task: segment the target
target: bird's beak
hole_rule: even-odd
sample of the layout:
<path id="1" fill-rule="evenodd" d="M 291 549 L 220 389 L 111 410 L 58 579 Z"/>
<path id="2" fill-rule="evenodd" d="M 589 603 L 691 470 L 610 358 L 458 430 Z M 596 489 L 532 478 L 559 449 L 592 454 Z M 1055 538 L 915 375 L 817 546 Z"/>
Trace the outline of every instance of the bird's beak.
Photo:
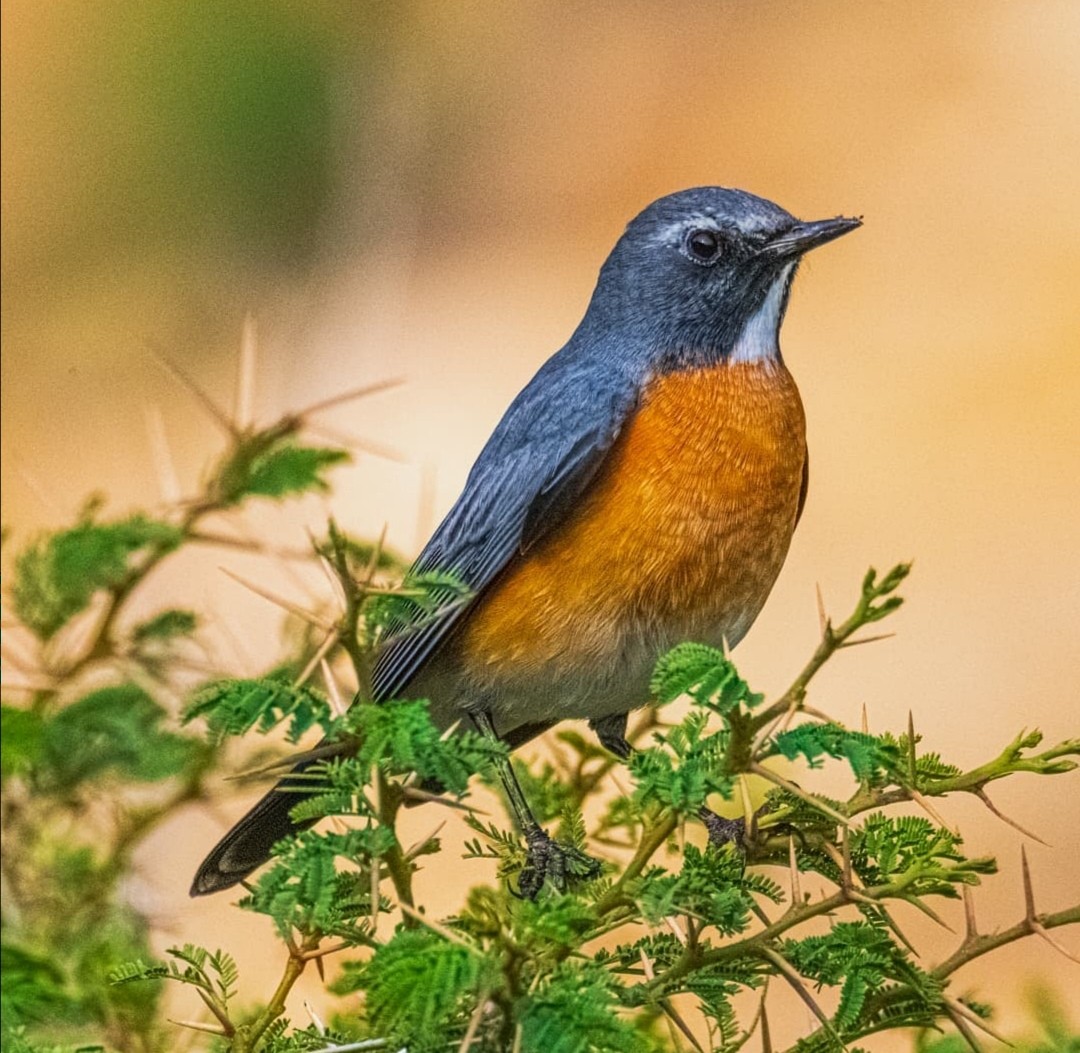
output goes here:
<path id="1" fill-rule="evenodd" d="M 831 219 L 808 222 L 798 222 L 773 238 L 759 251 L 758 255 L 768 256 L 778 260 L 798 257 L 810 250 L 835 239 L 861 226 L 862 222 L 861 218 L 837 217 Z"/>

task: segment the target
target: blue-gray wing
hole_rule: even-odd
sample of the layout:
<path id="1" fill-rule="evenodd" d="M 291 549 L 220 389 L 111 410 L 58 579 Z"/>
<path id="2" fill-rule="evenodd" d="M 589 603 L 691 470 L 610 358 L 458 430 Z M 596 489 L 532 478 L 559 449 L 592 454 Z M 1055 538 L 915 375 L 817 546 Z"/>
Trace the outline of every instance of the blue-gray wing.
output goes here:
<path id="1" fill-rule="evenodd" d="M 379 701 L 398 696 L 508 563 L 564 520 L 598 470 L 637 403 L 637 386 L 632 377 L 589 368 L 587 362 L 570 363 L 560 355 L 548 362 L 508 409 L 471 471 L 462 494 L 414 564 L 413 572 L 448 571 L 470 591 L 466 597 L 452 589 L 434 597 L 435 608 L 391 629 L 373 670 L 373 697 Z"/>

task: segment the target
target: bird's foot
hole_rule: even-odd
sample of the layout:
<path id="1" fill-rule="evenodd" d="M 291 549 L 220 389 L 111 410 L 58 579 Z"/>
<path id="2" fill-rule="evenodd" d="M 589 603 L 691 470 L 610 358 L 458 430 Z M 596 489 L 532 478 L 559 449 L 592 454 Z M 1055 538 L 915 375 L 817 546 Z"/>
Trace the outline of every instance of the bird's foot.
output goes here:
<path id="1" fill-rule="evenodd" d="M 717 848 L 732 842 L 738 850 L 745 855 L 748 840 L 753 839 L 757 833 L 757 818 L 771 810 L 770 805 L 764 805 L 751 815 L 748 823 L 746 817 L 739 817 L 731 819 L 725 818 L 707 808 L 700 808 L 698 815 L 707 829 L 709 843 Z"/>
<path id="2" fill-rule="evenodd" d="M 573 882 L 593 880 L 600 875 L 602 864 L 570 844 L 554 840 L 544 831 L 538 827 L 526 834 L 527 848 L 527 861 L 518 878 L 518 894 L 523 899 L 534 900 L 547 880 L 558 891 L 563 892 Z"/>

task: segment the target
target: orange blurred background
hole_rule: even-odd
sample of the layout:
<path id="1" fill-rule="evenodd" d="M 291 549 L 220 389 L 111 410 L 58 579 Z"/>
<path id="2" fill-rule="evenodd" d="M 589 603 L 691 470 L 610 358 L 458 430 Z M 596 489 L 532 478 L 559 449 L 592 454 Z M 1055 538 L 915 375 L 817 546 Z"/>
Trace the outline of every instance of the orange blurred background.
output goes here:
<path id="1" fill-rule="evenodd" d="M 806 401 L 813 466 L 808 506 L 779 585 L 737 656 L 742 673 L 763 691 L 783 688 L 817 641 L 816 582 L 833 613 L 846 614 L 865 566 L 916 560 L 896 639 L 840 656 L 819 680 L 813 704 L 853 723 L 865 702 L 872 729 L 903 729 L 910 708 L 927 747 L 966 767 L 988 760 L 1023 727 L 1038 724 L 1052 742 L 1078 733 L 1080 634 L 1080 5 L 1070 0 L 924 2 L 456 3 L 368 4 L 254 0 L 169 4 L 10 1 L 3 6 L 3 518 L 18 536 L 68 521 L 89 489 L 107 490 L 115 508 L 153 505 L 160 496 L 144 411 L 159 407 L 186 488 L 218 448 L 214 428 L 148 353 L 160 349 L 227 402 L 244 314 L 257 318 L 260 350 L 257 410 L 266 418 L 364 382 L 403 376 L 408 385 L 328 416 L 335 428 L 394 448 L 400 462 L 362 453 L 339 478 L 331 510 L 353 532 L 372 535 L 387 521 L 391 543 L 412 553 L 458 492 L 470 463 L 510 399 L 577 324 L 604 256 L 630 217 L 659 194 L 713 182 L 749 189 L 806 218 L 863 213 L 865 229 L 813 256 L 801 271 L 784 331 L 785 356 Z M 185 888 L 197 860 L 244 802 L 228 797 L 218 814 L 188 814 L 145 846 L 135 895 L 160 923 L 161 941 L 225 942 L 229 931 L 252 990 L 278 966 L 269 927 L 217 900 L 189 902 Z M 996 805 L 1054 845 L 1028 844 L 1041 909 L 1061 909 L 1076 897 L 1080 818 L 1077 779 L 1018 777 L 992 791 Z M 160 588 L 220 612 L 250 668 L 277 646 L 277 619 L 213 569 L 246 561 L 217 553 L 163 574 Z M 1032 939 L 967 967 L 957 986 L 999 1003 L 1005 1032 L 1021 1022 L 1023 983 L 1043 977 L 1063 992 L 1080 990 L 1080 970 Z M 976 895 L 984 926 L 1013 924 L 1021 915 L 1019 835 L 969 799 L 941 805 L 975 854 L 997 854 L 1003 872 Z M 315 501 L 298 512 L 268 509 L 254 526 L 302 547 L 304 522 L 321 525 L 327 509 Z M 450 911 L 475 867 L 448 878 L 451 850 L 426 891 L 434 910 Z M 955 941 L 915 915 L 900 921 L 939 958 Z M 784 1024 L 793 1038 L 805 1027 L 801 1008 Z M 443 817 L 416 813 L 417 835 Z"/>

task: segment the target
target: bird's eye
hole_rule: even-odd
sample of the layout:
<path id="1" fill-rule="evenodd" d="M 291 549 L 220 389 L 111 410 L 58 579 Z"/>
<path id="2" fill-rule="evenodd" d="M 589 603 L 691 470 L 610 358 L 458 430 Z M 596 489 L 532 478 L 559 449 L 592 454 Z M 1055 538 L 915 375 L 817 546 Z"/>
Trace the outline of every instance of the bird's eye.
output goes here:
<path id="1" fill-rule="evenodd" d="M 721 252 L 721 243 L 718 235 L 715 231 L 707 229 L 693 230 L 688 236 L 686 242 L 688 253 L 695 262 L 706 264 L 714 263 L 719 257 Z"/>

